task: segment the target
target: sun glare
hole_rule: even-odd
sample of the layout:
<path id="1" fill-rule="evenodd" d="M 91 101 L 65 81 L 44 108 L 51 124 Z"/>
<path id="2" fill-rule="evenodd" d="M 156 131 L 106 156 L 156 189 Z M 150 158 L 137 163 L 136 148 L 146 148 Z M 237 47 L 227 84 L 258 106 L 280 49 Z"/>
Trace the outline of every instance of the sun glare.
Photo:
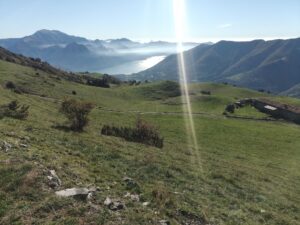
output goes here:
<path id="1" fill-rule="evenodd" d="M 183 110 L 187 134 L 188 143 L 192 147 L 189 149 L 193 151 L 195 157 L 193 157 L 199 165 L 199 168 L 202 172 L 202 168 L 200 160 L 198 141 L 196 135 L 195 125 L 193 115 L 191 102 L 189 94 L 188 78 L 185 66 L 185 60 L 183 52 L 183 42 L 185 31 L 185 0 L 173 0 L 173 4 L 174 20 L 176 37 L 177 47 L 178 59 L 179 77 L 181 89 L 183 106 Z"/>

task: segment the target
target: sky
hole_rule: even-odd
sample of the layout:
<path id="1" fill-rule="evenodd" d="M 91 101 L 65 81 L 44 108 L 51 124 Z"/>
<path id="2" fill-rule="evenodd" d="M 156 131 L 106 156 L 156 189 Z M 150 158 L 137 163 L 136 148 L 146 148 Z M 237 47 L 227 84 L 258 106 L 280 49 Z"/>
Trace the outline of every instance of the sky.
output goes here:
<path id="1" fill-rule="evenodd" d="M 167 40 L 171 41 L 175 39 L 173 4 L 173 0 L 0 0 L 0 38 L 22 37 L 33 33 L 41 29 L 59 30 L 66 33 L 93 39 L 128 38 L 141 41 L 160 40 Z M 300 37 L 300 0 L 185 0 L 184 40 L 202 42 L 206 41 L 231 40 L 272 39 Z"/>

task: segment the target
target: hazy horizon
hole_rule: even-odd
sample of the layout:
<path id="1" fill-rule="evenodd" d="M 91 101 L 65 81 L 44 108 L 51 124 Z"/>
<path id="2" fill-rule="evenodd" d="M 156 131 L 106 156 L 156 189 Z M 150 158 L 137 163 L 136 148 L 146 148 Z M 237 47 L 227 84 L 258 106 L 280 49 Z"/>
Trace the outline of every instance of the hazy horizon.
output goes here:
<path id="1" fill-rule="evenodd" d="M 145 39 L 131 38 L 124 36 L 122 36 L 114 38 L 108 38 L 104 39 L 98 38 L 90 38 L 86 37 L 82 34 L 83 35 L 77 35 L 70 33 L 66 33 L 65 31 L 56 29 L 51 29 L 44 28 L 37 30 L 34 32 L 19 36 L 1 37 L 0 38 L 0 39 L 21 38 L 28 36 L 30 36 L 39 31 L 44 30 L 55 31 L 59 31 L 68 35 L 82 37 L 91 40 L 102 40 L 106 41 L 125 38 L 130 40 L 133 41 L 144 43 L 155 42 L 159 41 L 172 42 L 176 42 L 176 39 Z M 200 39 L 187 39 L 183 41 L 186 42 L 190 42 L 201 43 L 210 42 L 215 43 L 221 41 L 241 41 L 239 42 L 256 40 L 260 39 L 266 41 L 280 39 L 286 40 L 284 39 L 289 39 L 300 38 L 300 34 L 299 36 L 294 36 L 290 37 L 290 36 L 270 37 L 264 37 L 234 38 L 229 38 L 209 39 L 204 39 L 198 38 Z"/>
<path id="2" fill-rule="evenodd" d="M 13 38 L 27 36 L 41 29 L 58 30 L 68 34 L 84 37 L 90 39 L 115 39 L 123 37 L 144 42 L 161 40 L 166 41 L 175 41 L 174 17 L 172 6 L 172 0 L 132 0 L 130 5 L 126 0 L 97 1 L 92 0 L 88 3 L 78 0 L 56 1 L 44 0 L 40 1 L 2 0 L 0 4 L 0 21 L 1 31 L 0 38 Z M 250 2 L 233 0 L 223 1 L 213 0 L 209 2 L 201 0 L 185 0 L 185 25 L 184 40 L 195 42 L 215 42 L 222 40 L 243 41 L 257 39 L 283 39 L 300 37 L 300 1 L 292 0 L 285 2 L 278 0 L 254 0 Z"/>

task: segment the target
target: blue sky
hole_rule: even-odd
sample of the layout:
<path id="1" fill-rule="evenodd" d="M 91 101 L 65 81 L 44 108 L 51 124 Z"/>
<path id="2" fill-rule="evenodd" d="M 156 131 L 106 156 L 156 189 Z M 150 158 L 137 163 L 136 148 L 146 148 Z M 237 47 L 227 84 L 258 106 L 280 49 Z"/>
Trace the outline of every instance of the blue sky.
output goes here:
<path id="1" fill-rule="evenodd" d="M 172 0 L 0 0 L 0 38 L 17 37 L 29 35 L 40 29 L 55 29 L 71 34 L 86 37 L 92 39 L 103 39 L 127 37 L 136 40 L 175 40 Z M 196 41 L 215 41 L 223 39 L 230 40 L 246 40 L 260 38 L 268 39 L 300 37 L 300 0 L 185 0 L 186 8 L 186 31 L 184 36 L 185 40 Z"/>

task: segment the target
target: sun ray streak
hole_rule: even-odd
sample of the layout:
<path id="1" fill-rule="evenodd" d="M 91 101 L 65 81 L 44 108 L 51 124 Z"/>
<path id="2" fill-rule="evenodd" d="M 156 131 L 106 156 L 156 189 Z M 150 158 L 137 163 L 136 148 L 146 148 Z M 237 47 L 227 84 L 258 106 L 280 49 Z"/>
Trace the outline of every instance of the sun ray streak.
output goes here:
<path id="1" fill-rule="evenodd" d="M 185 21 L 185 0 L 173 0 L 173 6 L 174 18 L 176 38 L 177 45 L 178 61 L 179 77 L 182 96 L 183 107 L 183 111 L 185 122 L 187 133 L 187 139 L 190 146 L 191 144 L 194 157 L 193 158 L 198 165 L 198 169 L 202 172 L 202 168 L 199 150 L 198 140 L 197 139 L 195 125 L 192 111 L 192 107 L 189 92 L 189 88 L 187 75 L 187 71 L 185 65 L 183 42 L 185 24 L 184 19 Z"/>

